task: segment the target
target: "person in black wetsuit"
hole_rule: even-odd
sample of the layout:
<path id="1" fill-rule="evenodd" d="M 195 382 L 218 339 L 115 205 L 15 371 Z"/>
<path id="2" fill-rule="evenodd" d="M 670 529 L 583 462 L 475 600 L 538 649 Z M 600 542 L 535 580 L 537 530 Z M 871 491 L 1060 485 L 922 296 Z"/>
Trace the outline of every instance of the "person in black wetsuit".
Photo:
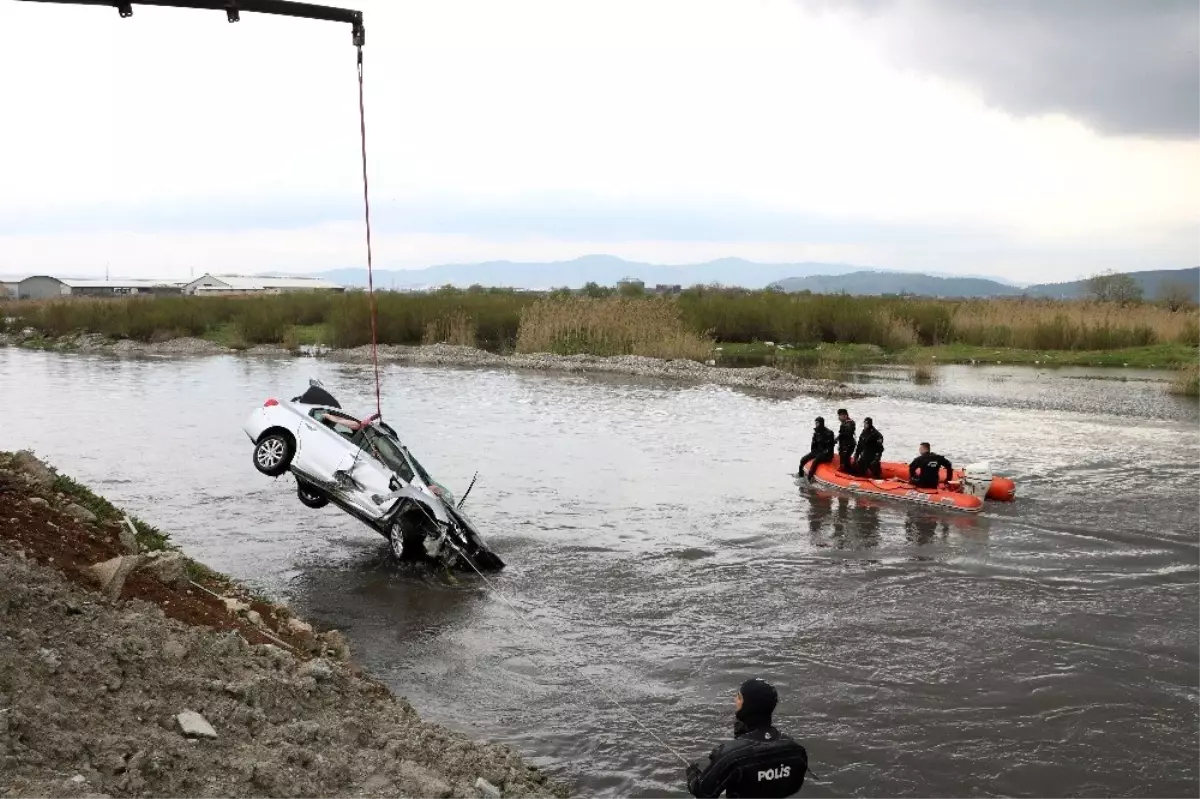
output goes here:
<path id="1" fill-rule="evenodd" d="M 852 473 L 852 458 L 855 450 L 856 440 L 856 424 L 850 417 L 846 409 L 840 409 L 836 412 L 840 422 L 839 430 L 836 438 L 840 470 L 847 473 Z"/>
<path id="2" fill-rule="evenodd" d="M 868 476 L 878 479 L 882 478 L 881 467 L 881 459 L 884 448 L 884 441 L 882 433 L 873 425 L 872 417 L 865 417 L 862 431 L 859 437 L 854 459 L 854 474 Z"/>
<path id="3" fill-rule="evenodd" d="M 812 461 L 806 478 L 812 483 L 815 470 L 819 464 L 831 462 L 834 453 L 835 443 L 835 438 L 832 430 L 828 429 L 825 425 L 823 417 L 816 417 L 810 452 L 801 458 L 799 469 L 799 473 L 803 474 L 805 465 Z"/>
<path id="4" fill-rule="evenodd" d="M 776 689 L 760 677 L 743 682 L 735 699 L 734 739 L 715 747 L 710 754 L 708 764 L 692 763 L 687 770 L 687 788 L 697 799 L 719 797 L 723 792 L 731 799 L 738 797 L 788 797 L 797 793 L 802 787 L 808 766 L 807 752 L 802 745 L 772 725 L 772 716 L 778 700 Z"/>
<path id="5" fill-rule="evenodd" d="M 940 469 L 945 467 L 947 475 L 946 480 L 951 479 L 953 475 L 951 462 L 944 457 L 930 451 L 930 445 L 926 442 L 922 442 L 919 446 L 919 456 L 911 462 L 909 467 L 911 483 L 920 488 L 936 489 L 941 481 L 940 474 Z"/>

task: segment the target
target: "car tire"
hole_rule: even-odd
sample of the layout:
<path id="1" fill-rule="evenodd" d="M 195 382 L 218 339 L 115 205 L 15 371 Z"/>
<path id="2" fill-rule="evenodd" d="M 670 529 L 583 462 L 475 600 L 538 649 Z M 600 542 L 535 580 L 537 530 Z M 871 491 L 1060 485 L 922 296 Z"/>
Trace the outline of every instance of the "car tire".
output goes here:
<path id="1" fill-rule="evenodd" d="M 253 453 L 253 462 L 256 469 L 265 476 L 276 477 L 283 475 L 289 470 L 294 453 L 294 448 L 291 438 L 285 432 L 274 431 L 264 434 L 256 443 Z"/>
<path id="2" fill-rule="evenodd" d="M 414 512 L 397 514 L 387 528 L 387 536 L 392 554 L 397 561 L 411 561 L 428 560 L 423 544 L 428 532 L 428 523 Z"/>
<path id="3" fill-rule="evenodd" d="M 307 507 L 313 509 L 319 509 L 323 508 L 329 504 L 329 500 L 328 496 L 318 489 L 307 482 L 299 481 L 297 488 L 297 495 L 300 502 Z"/>

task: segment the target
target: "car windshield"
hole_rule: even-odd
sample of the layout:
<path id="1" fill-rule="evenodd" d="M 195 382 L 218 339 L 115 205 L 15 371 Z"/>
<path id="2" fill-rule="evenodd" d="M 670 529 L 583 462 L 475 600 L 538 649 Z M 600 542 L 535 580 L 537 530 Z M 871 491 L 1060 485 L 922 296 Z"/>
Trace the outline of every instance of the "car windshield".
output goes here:
<path id="1" fill-rule="evenodd" d="M 397 442 L 382 433 L 374 427 L 366 427 L 367 439 L 375 455 L 386 466 L 407 482 L 411 482 L 414 478 L 414 472 Z M 417 471 L 425 478 L 423 471 L 417 464 Z"/>
<path id="2" fill-rule="evenodd" d="M 424 468 L 411 452 L 405 449 L 405 453 L 423 480 L 428 485 L 433 485 L 435 481 Z"/>

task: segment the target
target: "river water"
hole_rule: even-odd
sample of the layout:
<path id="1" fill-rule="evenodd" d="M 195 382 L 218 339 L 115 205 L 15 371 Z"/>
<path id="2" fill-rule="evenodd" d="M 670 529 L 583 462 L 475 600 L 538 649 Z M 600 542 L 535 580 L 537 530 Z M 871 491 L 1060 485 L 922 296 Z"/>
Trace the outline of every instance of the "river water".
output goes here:
<path id="1" fill-rule="evenodd" d="M 854 417 L 873 416 L 887 438 L 887 458 L 909 460 L 922 439 L 958 464 L 985 459 L 1018 482 L 1019 499 L 976 518 L 946 516 L 796 487 L 792 477 L 817 413 L 833 420 L 835 405 L 811 398 L 778 399 L 725 388 L 671 386 L 648 380 L 384 366 L 384 414 L 435 476 L 461 495 L 475 470 L 480 474 L 467 506 L 509 568 L 487 584 L 391 566 L 382 537 L 332 508 L 311 512 L 297 501 L 291 477 L 273 481 L 254 472 L 241 422 L 266 397 L 292 397 L 318 375 L 348 409 L 374 410 L 370 368 L 308 359 L 130 359 L 0 349 L 0 396 L 7 411 L 0 449 L 28 448 L 171 534 L 188 554 L 292 602 L 302 614 L 345 631 L 357 658 L 431 719 L 480 737 L 510 743 L 586 795 L 684 795 L 682 766 L 656 737 L 694 759 L 731 733 L 732 692 L 746 676 L 764 675 L 781 690 L 778 724 L 808 746 L 813 770 L 803 796 L 1199 795 L 1200 569 L 1198 405 L 1166 394 L 1154 373 L 1114 382 L 1081 370 L 1051 373 L 1000 367 L 945 367 L 934 386 L 913 386 L 881 371 L 864 385 L 881 396 L 845 402 Z"/>

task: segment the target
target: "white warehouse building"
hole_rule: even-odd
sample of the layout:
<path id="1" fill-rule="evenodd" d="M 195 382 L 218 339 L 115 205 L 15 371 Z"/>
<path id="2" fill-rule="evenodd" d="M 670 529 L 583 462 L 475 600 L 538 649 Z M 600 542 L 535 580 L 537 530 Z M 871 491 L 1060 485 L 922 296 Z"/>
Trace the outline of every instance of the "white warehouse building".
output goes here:
<path id="1" fill-rule="evenodd" d="M 238 294 L 277 294 L 293 292 L 320 291 L 339 293 L 346 291 L 344 287 L 322 278 L 308 277 L 276 277 L 206 274 L 186 284 L 183 293 L 195 295 Z"/>

